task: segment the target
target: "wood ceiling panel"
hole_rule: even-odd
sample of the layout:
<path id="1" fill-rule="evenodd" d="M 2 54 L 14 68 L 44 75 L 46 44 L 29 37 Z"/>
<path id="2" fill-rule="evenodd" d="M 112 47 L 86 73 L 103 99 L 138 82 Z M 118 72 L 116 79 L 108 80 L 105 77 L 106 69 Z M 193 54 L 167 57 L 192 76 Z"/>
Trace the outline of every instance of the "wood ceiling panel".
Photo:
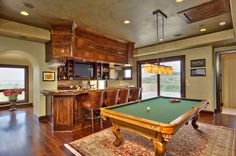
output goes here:
<path id="1" fill-rule="evenodd" d="M 177 13 L 181 15 L 186 19 L 186 20 L 188 23 L 192 23 L 196 22 L 209 18 L 220 15 L 225 13 L 230 12 L 230 5 L 229 0 L 214 0 L 209 2 L 208 2 L 185 10 Z"/>

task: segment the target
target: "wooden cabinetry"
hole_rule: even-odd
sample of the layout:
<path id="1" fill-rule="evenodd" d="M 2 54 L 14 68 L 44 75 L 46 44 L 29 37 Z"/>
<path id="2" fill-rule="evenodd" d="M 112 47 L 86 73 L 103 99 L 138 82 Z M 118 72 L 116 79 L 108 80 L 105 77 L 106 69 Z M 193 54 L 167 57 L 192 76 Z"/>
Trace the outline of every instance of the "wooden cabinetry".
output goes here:
<path id="1" fill-rule="evenodd" d="M 73 23 L 66 23 L 68 24 L 52 25 L 51 28 L 51 41 L 46 44 L 46 61 L 48 62 L 52 59 L 67 59 L 82 60 L 96 62 L 111 62 L 121 64 L 127 64 L 129 60 L 132 56 L 134 48 L 134 43 L 128 42 L 124 42 L 108 38 L 104 36 L 89 32 L 87 30 L 83 30 L 79 28 Z"/>
<path id="2" fill-rule="evenodd" d="M 105 79 L 103 80 L 109 79 L 110 75 L 109 77 L 109 64 L 107 64 L 97 63 L 97 79 Z"/>
<path id="3" fill-rule="evenodd" d="M 131 53 L 133 50 L 129 45 L 130 43 L 118 41 L 99 35 L 77 28 L 76 31 L 76 35 L 80 37 L 76 38 L 75 45 L 76 49 L 75 54 L 76 57 L 82 57 L 86 59 L 93 60 L 97 60 L 107 62 L 112 62 L 117 63 L 124 64 L 128 63 L 128 56 L 131 56 L 127 53 Z"/>
<path id="4" fill-rule="evenodd" d="M 58 67 L 58 80 L 74 80 L 74 61 L 72 60 L 67 60 L 65 64 L 65 66 L 62 66 Z"/>
<path id="5" fill-rule="evenodd" d="M 110 71 L 109 64 L 101 63 L 92 63 L 86 62 L 88 63 L 73 61 L 75 60 L 67 60 L 65 64 L 65 66 L 62 66 L 58 67 L 58 81 L 72 80 L 87 79 L 101 79 L 105 80 L 110 78 Z M 87 64 L 93 66 L 93 75 L 89 77 L 80 77 L 79 75 L 75 75 L 76 70 L 75 68 L 75 64 Z M 79 69 L 79 66 L 78 67 Z"/>
<path id="6" fill-rule="evenodd" d="M 46 61 L 48 62 L 53 59 L 65 59 L 73 57 L 73 53 L 75 50 L 75 39 L 76 41 L 75 29 L 77 26 L 73 23 L 65 23 L 67 24 L 60 25 L 54 24 L 56 25 L 51 25 L 51 42 L 50 40 L 47 44 L 46 42 Z"/>
<path id="7" fill-rule="evenodd" d="M 88 91 L 64 91 L 60 92 L 50 91 L 43 90 L 45 91 L 41 91 L 44 96 L 45 94 L 47 100 L 46 103 L 46 114 L 52 124 L 53 130 L 56 131 L 72 131 L 77 130 L 81 128 L 81 102 L 87 97 Z"/>

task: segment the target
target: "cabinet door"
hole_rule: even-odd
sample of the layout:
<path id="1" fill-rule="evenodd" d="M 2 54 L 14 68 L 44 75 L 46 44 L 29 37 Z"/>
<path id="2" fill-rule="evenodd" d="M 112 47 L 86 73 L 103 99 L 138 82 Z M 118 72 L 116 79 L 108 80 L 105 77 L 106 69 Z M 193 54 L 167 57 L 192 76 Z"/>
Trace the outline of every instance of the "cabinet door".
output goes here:
<path id="1" fill-rule="evenodd" d="M 54 97 L 53 110 L 53 115 L 54 119 L 53 120 L 54 130 L 72 130 L 73 128 L 73 103 L 74 101 L 73 96 L 70 96 L 66 97 Z"/>
<path id="2" fill-rule="evenodd" d="M 54 57 L 68 57 L 73 56 L 73 48 L 70 46 L 52 46 L 52 52 Z"/>

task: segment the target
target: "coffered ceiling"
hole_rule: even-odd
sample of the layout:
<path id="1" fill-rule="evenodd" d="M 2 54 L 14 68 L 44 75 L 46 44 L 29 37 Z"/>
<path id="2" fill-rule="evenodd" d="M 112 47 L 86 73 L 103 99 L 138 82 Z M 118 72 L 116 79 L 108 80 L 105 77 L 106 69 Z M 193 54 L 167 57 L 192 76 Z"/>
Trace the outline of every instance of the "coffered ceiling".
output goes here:
<path id="1" fill-rule="evenodd" d="M 197 22 L 189 23 L 177 12 L 179 12 L 204 3 L 217 0 L 185 0 L 180 3 L 176 3 L 175 0 L 98 0 L 20 0 L 0 0 L 0 16 L 3 18 L 22 23 L 50 30 L 50 24 L 53 23 L 63 21 L 74 21 L 79 27 L 113 38 L 128 41 L 135 42 L 137 47 L 141 47 L 151 45 L 157 43 L 156 32 L 156 19 L 152 12 L 157 9 L 161 9 L 168 17 L 165 24 L 165 42 L 191 37 L 223 30 L 232 29 L 232 24 L 231 15 L 229 11 Z M 23 10 L 27 11 L 30 16 L 23 16 L 19 13 Z M 126 25 L 122 22 L 127 19 L 132 23 Z M 199 31 L 201 27 L 207 28 L 207 31 L 203 32 Z M 223 21 L 227 23 L 223 26 L 220 26 L 219 23 Z"/>

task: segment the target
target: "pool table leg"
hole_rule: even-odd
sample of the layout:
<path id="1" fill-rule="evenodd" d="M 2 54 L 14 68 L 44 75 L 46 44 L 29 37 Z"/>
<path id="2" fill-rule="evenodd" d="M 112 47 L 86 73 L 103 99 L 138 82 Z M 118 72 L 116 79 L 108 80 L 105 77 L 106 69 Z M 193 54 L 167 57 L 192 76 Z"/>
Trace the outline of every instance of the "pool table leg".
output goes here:
<path id="1" fill-rule="evenodd" d="M 192 125 L 194 128 L 195 129 L 199 128 L 198 127 L 197 123 L 196 123 L 198 119 L 198 116 L 200 115 L 196 114 L 192 119 Z"/>
<path id="2" fill-rule="evenodd" d="M 117 147 L 120 146 L 123 140 L 123 138 L 120 132 L 120 130 L 119 126 L 113 124 L 112 131 L 116 138 L 114 142 L 113 140 L 113 145 Z"/>
<path id="3" fill-rule="evenodd" d="M 164 156 L 166 151 L 166 142 L 162 143 L 163 142 L 155 141 L 154 139 L 153 143 L 154 143 L 155 152 L 155 156 Z"/>

